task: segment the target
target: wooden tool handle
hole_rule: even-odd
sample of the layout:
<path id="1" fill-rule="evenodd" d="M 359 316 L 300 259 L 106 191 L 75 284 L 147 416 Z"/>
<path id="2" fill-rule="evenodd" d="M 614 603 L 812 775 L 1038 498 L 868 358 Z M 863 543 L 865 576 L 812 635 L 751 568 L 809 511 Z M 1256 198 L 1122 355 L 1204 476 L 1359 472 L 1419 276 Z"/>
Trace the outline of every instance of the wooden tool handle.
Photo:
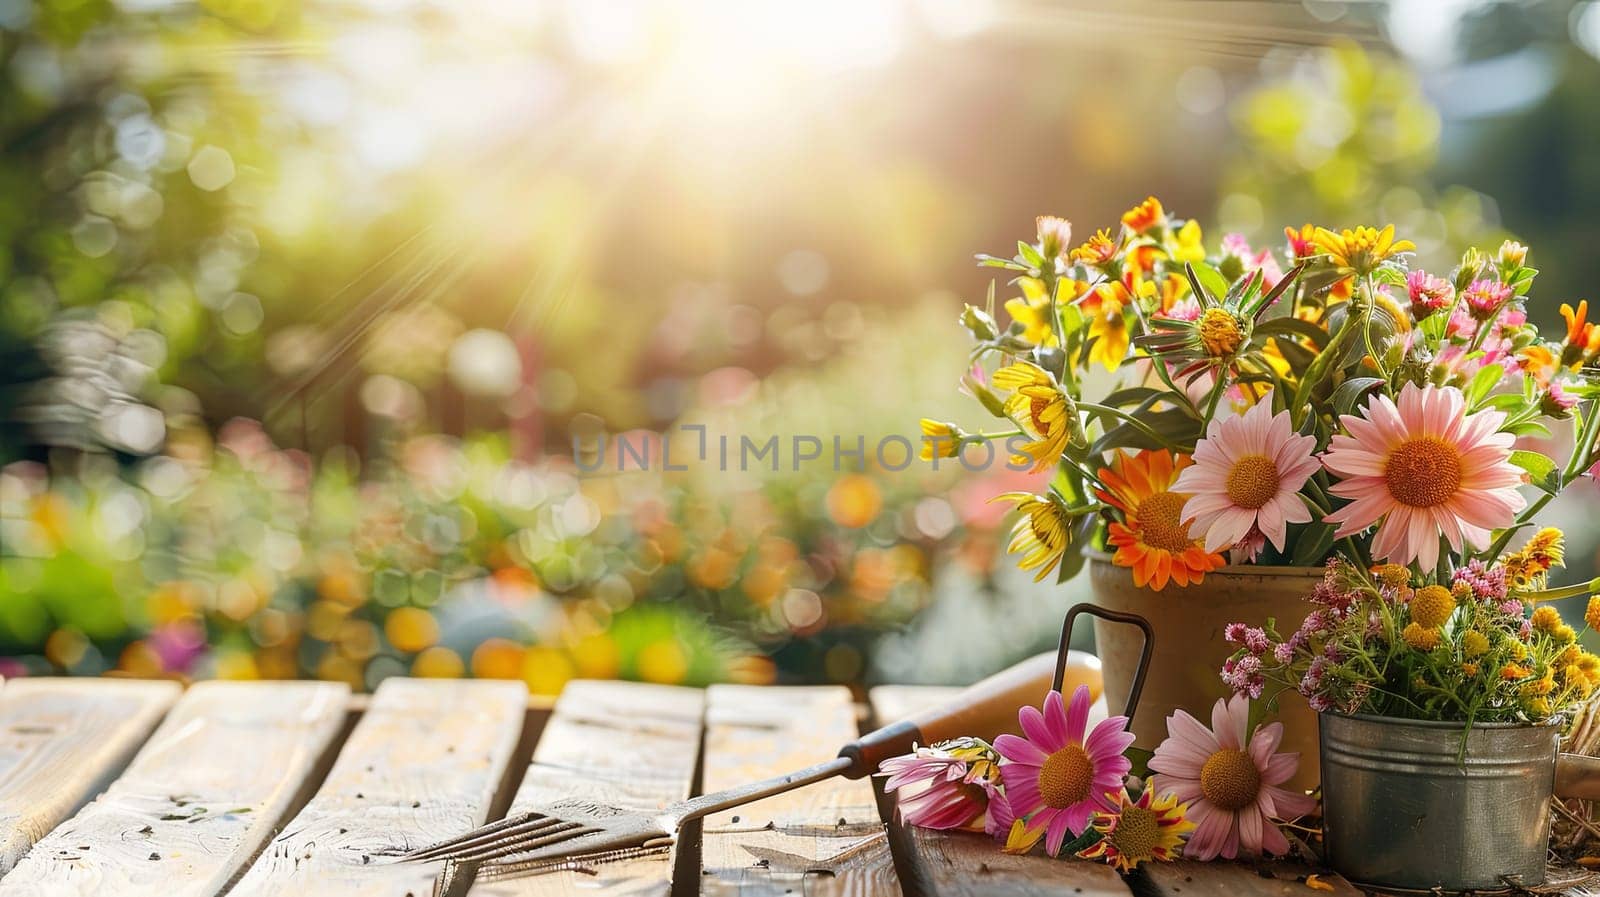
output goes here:
<path id="1" fill-rule="evenodd" d="M 1558 755 L 1554 785 L 1554 795 L 1559 798 L 1572 798 L 1590 800 L 1600 800 L 1600 758 L 1564 753 Z"/>
<path id="2" fill-rule="evenodd" d="M 910 752 L 914 745 L 926 745 L 960 736 L 973 736 L 992 741 L 998 734 L 1019 732 L 1018 711 L 1024 705 L 1040 706 L 1052 685 L 1057 655 L 1054 651 L 1034 656 L 968 687 L 946 704 L 914 714 L 910 718 L 887 725 L 845 746 L 839 755 L 851 759 L 853 766 L 845 775 L 856 779 L 874 772 L 883 760 Z M 1074 651 L 1069 660 L 1064 688 L 1070 690 L 1081 684 L 1090 685 L 1091 691 L 1099 693 L 1098 663 L 1092 658 Z"/>

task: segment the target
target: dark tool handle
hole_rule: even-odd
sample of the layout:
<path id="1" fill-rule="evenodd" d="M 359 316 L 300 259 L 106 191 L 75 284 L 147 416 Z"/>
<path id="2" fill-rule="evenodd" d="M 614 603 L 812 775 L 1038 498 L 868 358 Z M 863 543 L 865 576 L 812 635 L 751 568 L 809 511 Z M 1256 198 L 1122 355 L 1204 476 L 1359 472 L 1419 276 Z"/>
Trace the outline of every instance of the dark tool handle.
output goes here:
<path id="1" fill-rule="evenodd" d="M 850 778 L 860 778 L 874 772 L 883 760 L 908 753 L 917 745 L 925 745 L 965 735 L 992 739 L 996 734 L 1018 731 L 1017 711 L 1024 705 L 1039 706 L 1050 689 L 1057 667 L 1057 652 L 1047 652 L 1026 660 L 970 686 L 946 704 L 914 715 L 865 735 L 841 749 L 839 756 L 849 758 L 853 766 L 843 774 Z"/>
<path id="2" fill-rule="evenodd" d="M 1074 624 L 1080 614 L 1085 613 L 1108 621 L 1136 626 L 1141 632 L 1142 639 L 1140 660 L 1121 714 L 1131 722 L 1134 716 L 1151 663 L 1154 645 L 1154 634 L 1150 622 L 1138 614 L 1108 610 L 1089 603 L 1079 603 L 1070 608 L 1065 618 L 1060 640 L 1059 659 L 1051 688 L 1062 692 Z"/>

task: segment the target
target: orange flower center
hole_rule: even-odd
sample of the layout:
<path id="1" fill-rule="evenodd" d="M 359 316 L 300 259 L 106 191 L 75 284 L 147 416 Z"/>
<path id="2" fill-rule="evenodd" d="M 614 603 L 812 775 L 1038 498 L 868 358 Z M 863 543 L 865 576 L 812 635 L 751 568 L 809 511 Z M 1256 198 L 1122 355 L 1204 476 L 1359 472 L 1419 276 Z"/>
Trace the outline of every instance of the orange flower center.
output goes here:
<path id="1" fill-rule="evenodd" d="M 1207 800 L 1218 808 L 1227 811 L 1237 811 L 1253 803 L 1257 798 L 1260 788 L 1260 773 L 1250 755 L 1244 751 L 1235 749 L 1221 749 L 1211 755 L 1202 768 L 1200 779 L 1202 793 Z"/>
<path id="2" fill-rule="evenodd" d="M 1409 440 L 1398 447 L 1390 454 L 1383 471 L 1388 489 L 1396 501 L 1412 507 L 1423 508 L 1434 507 L 1447 501 L 1460 488 L 1462 477 L 1461 458 L 1454 448 L 1436 437 L 1426 436 Z"/>
<path id="3" fill-rule="evenodd" d="M 1189 527 L 1180 521 L 1181 512 L 1188 496 L 1167 491 L 1153 494 L 1141 502 L 1134 517 L 1141 531 L 1142 541 L 1152 547 L 1175 553 L 1186 551 L 1192 546 L 1193 542 L 1189 535 Z"/>
<path id="4" fill-rule="evenodd" d="M 1122 809 L 1114 830 L 1107 836 L 1120 856 L 1133 860 L 1150 859 L 1160 842 L 1159 821 L 1155 812 L 1149 809 L 1137 806 L 1129 806 Z"/>
<path id="5" fill-rule="evenodd" d="M 1093 763 L 1081 745 L 1069 744 L 1049 755 L 1041 766 L 1037 781 L 1039 792 L 1048 806 L 1056 808 L 1069 807 L 1081 802 L 1089 796 L 1094 772 Z"/>
<path id="6" fill-rule="evenodd" d="M 1030 405 L 1030 412 L 1031 420 L 1041 437 L 1049 436 L 1049 423 L 1042 418 L 1043 413 L 1051 404 L 1049 399 L 1042 397 L 1032 397 Z"/>
<path id="7" fill-rule="evenodd" d="M 1243 335 L 1238 323 L 1231 314 L 1221 308 L 1211 308 L 1206 310 L 1201 319 L 1198 327 L 1200 340 L 1207 354 L 1217 358 L 1231 356 L 1239 349 Z"/>
<path id="8" fill-rule="evenodd" d="M 1277 495 L 1281 483 L 1275 463 L 1267 456 L 1254 454 L 1241 457 L 1230 470 L 1226 483 L 1227 496 L 1238 507 L 1252 510 L 1260 508 Z"/>

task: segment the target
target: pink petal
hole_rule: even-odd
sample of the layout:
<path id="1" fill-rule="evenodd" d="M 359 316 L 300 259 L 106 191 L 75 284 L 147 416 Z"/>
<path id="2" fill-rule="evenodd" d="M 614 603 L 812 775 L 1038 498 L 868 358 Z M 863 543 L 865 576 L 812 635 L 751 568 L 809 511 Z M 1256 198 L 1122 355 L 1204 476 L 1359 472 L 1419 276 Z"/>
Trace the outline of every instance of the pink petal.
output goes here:
<path id="1" fill-rule="evenodd" d="M 1238 836 L 1239 844 L 1246 853 L 1253 854 L 1260 854 L 1263 836 L 1263 819 L 1256 805 L 1252 804 L 1241 809 L 1238 814 Z"/>
<path id="2" fill-rule="evenodd" d="M 1046 850 L 1050 855 L 1055 856 L 1059 854 L 1069 832 L 1068 810 L 1057 814 L 1049 821 L 1046 833 Z"/>
<path id="3" fill-rule="evenodd" d="M 1213 732 L 1207 728 L 1185 710 L 1177 709 L 1167 720 L 1167 728 L 1171 738 L 1182 740 L 1201 748 L 1208 756 L 1222 747 Z"/>
<path id="4" fill-rule="evenodd" d="M 1089 690 L 1086 686 L 1080 685 L 1074 692 L 1071 703 L 1066 709 L 1066 736 L 1069 743 L 1082 744 L 1086 727 L 1091 701 Z"/>
<path id="5" fill-rule="evenodd" d="M 1262 775 L 1262 782 L 1266 785 L 1279 785 L 1291 778 L 1298 768 L 1299 753 L 1278 753 L 1271 756 L 1266 765 Z"/>
<path id="6" fill-rule="evenodd" d="M 1036 767 L 1041 766 L 1047 758 L 1048 754 L 1026 739 L 1010 734 L 1004 734 L 997 737 L 993 744 L 996 750 L 1002 757 L 1015 763 L 1030 765 Z"/>
<path id="7" fill-rule="evenodd" d="M 1265 770 L 1270 760 L 1280 743 L 1284 728 L 1282 722 L 1273 722 L 1268 724 L 1260 726 L 1250 738 L 1249 747 L 1249 752 L 1258 769 Z"/>
<path id="8" fill-rule="evenodd" d="M 1019 711 L 1019 721 L 1023 732 L 1029 741 L 1042 750 L 1052 751 L 1058 749 L 1062 745 L 1054 740 L 1044 716 L 1038 709 L 1031 706 L 1024 706 Z M 1048 697 L 1045 704 L 1048 708 L 1050 701 Z M 1054 692 L 1050 696 L 1059 698 Z"/>

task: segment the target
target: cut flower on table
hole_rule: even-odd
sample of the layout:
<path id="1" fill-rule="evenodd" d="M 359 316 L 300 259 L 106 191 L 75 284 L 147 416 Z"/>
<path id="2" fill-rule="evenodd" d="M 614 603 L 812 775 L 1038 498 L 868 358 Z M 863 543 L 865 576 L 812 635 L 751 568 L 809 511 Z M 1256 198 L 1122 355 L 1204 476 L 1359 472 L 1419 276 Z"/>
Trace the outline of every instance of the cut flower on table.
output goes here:
<path id="1" fill-rule="evenodd" d="M 886 791 L 894 793 L 903 823 L 931 829 L 982 831 L 995 838 L 1006 852 L 1027 853 L 1042 844 L 1046 854 L 1104 861 L 1126 872 L 1147 861 L 1172 861 L 1181 855 L 1204 860 L 1286 852 L 1287 844 L 1274 819 L 1299 817 L 1315 808 L 1314 799 L 1282 787 L 1299 765 L 1296 755 L 1276 753 L 1283 727 L 1276 723 L 1248 732 L 1245 701 L 1217 702 L 1211 730 L 1181 711 L 1168 721 L 1170 735 L 1147 760 L 1153 777 L 1133 773 L 1137 756 L 1125 717 L 1112 717 L 1091 726 L 1089 689 L 1080 686 L 1069 699 L 1052 690 L 1041 708 L 1021 707 L 1018 721 L 1024 735 L 1000 735 L 992 746 L 977 738 L 962 738 L 916 749 L 914 753 L 884 761 L 879 770 Z"/>

